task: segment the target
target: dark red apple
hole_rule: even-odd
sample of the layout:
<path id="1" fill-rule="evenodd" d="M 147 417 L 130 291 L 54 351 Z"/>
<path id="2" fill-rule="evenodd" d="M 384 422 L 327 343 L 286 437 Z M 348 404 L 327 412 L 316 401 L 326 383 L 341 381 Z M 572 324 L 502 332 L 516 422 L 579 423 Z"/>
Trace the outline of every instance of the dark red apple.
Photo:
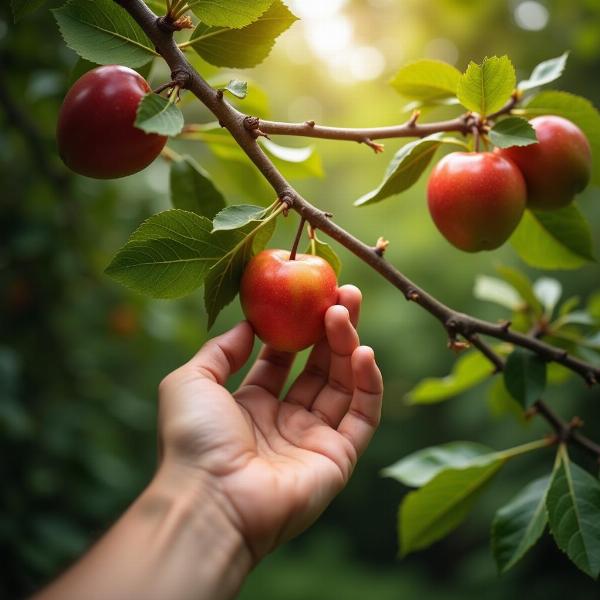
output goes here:
<path id="1" fill-rule="evenodd" d="M 166 142 L 167 137 L 155 134 L 148 134 L 134 126 L 138 106 L 142 98 L 151 89 L 145 79 L 132 69 L 116 65 L 96 67 L 85 74 L 75 82 L 64 99 L 58 119 L 57 136 L 59 154 L 68 167 L 79 174 L 101 179 L 119 178 L 142 170 L 158 156 Z"/>
<path id="2" fill-rule="evenodd" d="M 450 243 L 462 250 L 469 252 L 494 249 L 502 245 L 510 236 L 518 224 L 524 211 L 526 199 L 526 191 L 524 179 L 516 165 L 511 161 L 495 154 L 487 152 L 478 153 L 454 152 L 442 158 L 431 173 L 428 184 L 428 205 L 433 220 L 439 230 Z"/>
<path id="3" fill-rule="evenodd" d="M 324 336 L 324 318 L 326 310 L 337 302 L 337 282 L 335 273 L 331 266 L 322 258 L 305 254 L 297 254 L 294 260 L 289 260 L 290 252 L 285 250 L 269 249 L 261 252 L 251 259 L 242 277 L 240 295 L 243 312 L 258 336 L 264 343 L 280 351 L 296 352 L 314 344 Z"/>
<path id="4" fill-rule="evenodd" d="M 584 133 L 573 122 L 558 116 L 539 116 L 530 121 L 536 132 L 538 143 L 526 146 L 497 149 L 497 153 L 514 161 L 523 173 L 527 187 L 527 204 L 529 208 L 547 210 L 561 208 L 571 203 L 575 195 L 583 190 L 588 184 L 590 180 L 592 166 L 590 145 Z"/>

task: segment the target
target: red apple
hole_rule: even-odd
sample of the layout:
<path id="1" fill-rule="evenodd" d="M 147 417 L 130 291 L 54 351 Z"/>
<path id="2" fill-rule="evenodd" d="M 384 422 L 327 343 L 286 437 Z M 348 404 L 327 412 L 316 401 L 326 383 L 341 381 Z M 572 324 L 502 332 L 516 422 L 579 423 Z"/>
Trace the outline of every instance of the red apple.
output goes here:
<path id="1" fill-rule="evenodd" d="M 155 134 L 148 134 L 134 126 L 137 108 L 142 98 L 151 89 L 145 79 L 132 69 L 116 65 L 96 67 L 78 79 L 68 92 L 63 102 L 58 119 L 57 136 L 59 154 L 68 167 L 79 174 L 101 179 L 122 177 L 142 170 L 156 158 L 166 143 L 167 137 Z"/>
<path id="2" fill-rule="evenodd" d="M 433 220 L 439 230 L 450 243 L 462 250 L 469 252 L 494 249 L 500 246 L 508 239 L 520 220 L 525 207 L 526 191 L 524 179 L 516 165 L 511 161 L 495 154 L 486 152 L 478 153 L 454 152 L 441 159 L 430 175 L 428 186 L 428 205 Z"/>
<path id="3" fill-rule="evenodd" d="M 589 183 L 592 165 L 590 145 L 584 133 L 572 121 L 556 116 L 539 116 L 530 121 L 536 132 L 539 143 L 521 147 L 513 147 L 497 150 L 498 154 L 514 161 L 523 173 L 527 187 L 527 203 L 530 208 L 547 210 L 560 208 L 569 204 L 577 193 L 581 192 Z"/>
<path id="4" fill-rule="evenodd" d="M 269 249 L 261 252 L 251 259 L 242 277 L 240 295 L 243 312 L 260 339 L 268 345 L 280 351 L 296 352 L 314 344 L 324 336 L 324 317 L 326 310 L 337 302 L 337 282 L 335 273 L 331 266 L 322 258 L 305 254 L 297 254 L 294 260 L 289 260 L 290 252 L 285 250 Z"/>

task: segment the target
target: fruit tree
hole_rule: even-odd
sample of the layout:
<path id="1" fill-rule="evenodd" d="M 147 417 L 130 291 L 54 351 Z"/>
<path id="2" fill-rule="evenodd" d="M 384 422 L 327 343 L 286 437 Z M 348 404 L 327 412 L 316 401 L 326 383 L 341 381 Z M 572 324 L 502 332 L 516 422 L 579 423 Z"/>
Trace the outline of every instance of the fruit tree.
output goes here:
<path id="1" fill-rule="evenodd" d="M 362 241 L 319 207 L 319 197 L 306 198 L 283 176 L 290 154 L 272 139 L 287 136 L 357 142 L 376 154 L 384 151 L 383 139 L 408 138 L 391 159 L 379 185 L 354 200 L 356 219 L 363 218 L 372 204 L 388 201 L 427 176 L 427 201 L 431 220 L 448 243 L 465 252 L 490 251 L 510 242 L 525 264 L 541 269 L 576 269 L 594 259 L 590 227 L 578 206 L 578 193 L 600 182 L 600 116 L 590 101 L 565 91 L 541 90 L 561 78 L 569 53 L 542 62 L 521 82 L 507 54 L 470 62 L 464 72 L 439 60 L 423 59 L 401 66 L 391 83 L 410 107 L 406 121 L 388 126 L 341 128 L 307 120 L 295 123 L 263 119 L 243 107 L 253 94 L 245 81 L 234 79 L 210 85 L 201 66 L 249 68 L 265 59 L 277 37 L 297 19 L 282 0 L 208 2 L 201 0 L 69 0 L 53 13 L 66 45 L 81 57 L 80 75 L 63 101 L 57 128 L 58 149 L 66 165 L 79 174 L 96 178 L 117 178 L 143 169 L 159 155 L 169 164 L 174 207 L 143 220 L 107 266 L 105 274 L 136 292 L 163 299 L 182 297 L 203 286 L 209 329 L 223 308 L 238 297 L 258 336 L 281 351 L 298 351 L 316 342 L 322 334 L 322 314 L 335 300 L 340 261 L 329 240 L 343 247 L 398 289 L 398 296 L 419 306 L 439 322 L 457 359 L 449 377 L 423 380 L 409 393 L 412 404 L 438 403 L 492 378 L 496 396 L 523 420 L 538 419 L 547 422 L 547 435 L 501 451 L 471 442 L 453 442 L 418 450 L 386 468 L 384 474 L 414 489 L 401 499 L 398 516 L 399 548 L 402 556 L 432 545 L 461 524 L 482 492 L 506 464 L 545 447 L 555 449 L 544 476 L 529 482 L 513 499 L 498 509 L 491 531 L 494 558 L 501 573 L 515 565 L 548 528 L 558 546 L 579 569 L 594 579 L 600 574 L 600 484 L 596 473 L 571 460 L 572 448 L 599 462 L 600 444 L 586 435 L 581 415 L 562 415 L 544 397 L 560 378 L 578 378 L 584 386 L 600 389 L 600 314 L 598 296 L 581 306 L 576 298 L 561 303 L 557 281 L 545 276 L 533 284 L 521 272 L 501 266 L 498 277 L 481 277 L 475 295 L 506 307 L 506 320 L 488 321 L 448 305 L 421 287 L 386 258 L 387 239 Z M 169 140 L 215 143 L 226 153 L 242 153 L 270 186 L 273 195 L 265 205 L 227 203 L 201 167 L 169 145 Z M 298 219 L 297 233 L 290 250 L 266 249 L 276 226 L 283 219 Z M 165 63 L 171 76 L 150 86 L 146 81 L 151 64 Z M 441 106 L 455 113 L 449 120 L 430 120 L 431 110 Z M 22 17 L 29 3 L 13 0 L 16 17 Z M 198 105 L 203 107 L 201 122 L 193 122 Z"/>

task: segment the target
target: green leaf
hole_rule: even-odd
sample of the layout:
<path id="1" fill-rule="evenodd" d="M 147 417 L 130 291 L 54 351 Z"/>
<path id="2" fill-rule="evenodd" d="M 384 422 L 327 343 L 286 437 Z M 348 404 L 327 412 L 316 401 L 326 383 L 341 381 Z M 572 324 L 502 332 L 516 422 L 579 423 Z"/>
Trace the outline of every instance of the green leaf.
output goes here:
<path id="1" fill-rule="evenodd" d="M 534 267 L 544 269 L 577 269 L 587 262 L 595 260 L 592 252 L 592 237 L 588 223 L 575 205 L 570 205 L 561 209 L 550 211 L 534 211 L 526 210 L 520 223 L 510 239 L 512 245 L 524 262 Z"/>
<path id="2" fill-rule="evenodd" d="M 600 481 L 570 461 L 565 449 L 561 447 L 559 451 L 559 460 L 554 472 L 546 500 L 550 529 L 557 544 L 580 569 L 592 577 L 597 578 L 600 572 Z"/>
<path id="3" fill-rule="evenodd" d="M 538 540 L 541 536 L 547 523 L 546 496 L 550 481 L 550 476 L 545 476 L 530 483 L 506 505 L 497 512 L 492 525 L 492 548 L 499 572 L 504 573 L 516 564 Z"/>
<path id="4" fill-rule="evenodd" d="M 329 244 L 320 240 L 315 231 L 314 235 L 314 239 L 310 242 L 308 247 L 304 253 L 316 255 L 327 261 L 333 269 L 337 277 L 339 277 L 341 270 L 341 261 L 339 257 Z"/>
<path id="5" fill-rule="evenodd" d="M 299 147 L 290 148 L 279 145 L 265 138 L 259 138 L 259 143 L 285 178 L 298 179 L 324 176 L 320 157 L 313 146 Z M 239 147 L 227 131 L 220 130 L 215 130 L 194 132 L 193 138 L 205 142 L 216 156 L 224 160 L 240 162 L 246 165 L 252 164 L 247 156 Z M 185 137 L 190 137 L 187 133 Z"/>
<path id="6" fill-rule="evenodd" d="M 101 65 L 118 64 L 134 68 L 142 66 L 158 55 L 151 41 L 125 10 L 112 0 L 69 0 L 63 6 L 52 11 L 67 45 L 84 59 Z"/>
<path id="7" fill-rule="evenodd" d="M 189 3 L 193 11 L 204 24 L 232 28 L 242 28 L 257 20 L 272 4 L 274 0 L 220 0 L 216 2 L 213 0 L 194 0 Z"/>
<path id="8" fill-rule="evenodd" d="M 499 148 L 506 148 L 516 146 L 526 146 L 537 142 L 536 134 L 534 129 L 527 120 L 519 117 L 508 117 L 496 123 L 490 131 L 489 136 L 492 143 Z"/>
<path id="9" fill-rule="evenodd" d="M 544 91 L 533 97 L 524 107 L 525 115 L 529 118 L 541 115 L 553 114 L 561 116 L 573 122 L 582 129 L 589 141 L 592 149 L 592 183 L 600 184 L 600 114 L 591 102 L 585 98 L 561 91 Z"/>
<path id="10" fill-rule="evenodd" d="M 388 166 L 382 182 L 377 188 L 362 196 L 354 202 L 354 206 L 361 206 L 378 202 L 390 196 L 398 194 L 409 188 L 416 182 L 427 167 L 438 148 L 443 144 L 465 147 L 464 143 L 458 139 L 447 137 L 441 132 L 406 144 L 399 149 Z"/>
<path id="11" fill-rule="evenodd" d="M 520 424 L 527 424 L 527 422 L 524 411 L 521 405 L 515 401 L 506 388 L 503 377 L 496 377 L 488 390 L 487 404 L 492 415 L 497 418 L 508 416 L 515 418 Z"/>
<path id="12" fill-rule="evenodd" d="M 79 57 L 70 73 L 67 86 L 70 87 L 83 75 L 93 69 L 98 67 L 98 64 Z M 152 60 L 144 65 L 135 69 L 144 79 L 148 79 L 154 62 Z"/>
<path id="13" fill-rule="evenodd" d="M 195 29 L 187 43 L 206 61 L 213 65 L 221 67 L 244 68 L 253 67 L 262 62 L 269 54 L 277 37 L 292 25 L 297 19 L 280 0 L 275 0 L 268 10 L 256 21 L 240 29 L 213 27 L 205 23 L 200 23 Z"/>
<path id="14" fill-rule="evenodd" d="M 31 14 L 41 7 L 47 0 L 11 0 L 11 4 L 13 15 L 14 22 L 16 23 L 23 18 Z"/>
<path id="15" fill-rule="evenodd" d="M 182 156 L 181 159 L 176 160 L 171 164 L 170 173 L 170 179 L 171 201 L 174 208 L 190 211 L 212 220 L 215 215 L 226 206 L 224 197 L 214 185 L 207 173 L 190 156 Z"/>
<path id="16" fill-rule="evenodd" d="M 540 301 L 544 307 L 546 316 L 550 319 L 558 302 L 562 294 L 562 287 L 559 281 L 553 278 L 544 277 L 537 280 L 534 285 L 534 292 L 536 296 Z"/>
<path id="17" fill-rule="evenodd" d="M 493 302 L 499 305 L 507 308 L 511 310 L 517 310 L 523 306 L 523 300 L 513 286 L 500 279 L 483 275 L 479 275 L 476 279 L 474 290 L 474 295 L 477 299 Z"/>
<path id="18" fill-rule="evenodd" d="M 244 81 L 233 79 L 225 86 L 224 90 L 229 92 L 234 96 L 240 99 L 244 99 L 246 97 L 248 90 L 248 85 L 246 81 Z"/>
<path id="19" fill-rule="evenodd" d="M 546 364 L 539 356 L 521 348 L 517 348 L 508 356 L 503 374 L 506 387 L 512 397 L 526 409 L 530 407 L 540 398 L 544 391 L 546 386 Z"/>
<path id="20" fill-rule="evenodd" d="M 146 220 L 131 236 L 128 242 L 114 257 L 105 272 L 115 280 L 139 293 L 143 293 L 155 298 L 176 298 L 190 293 L 201 285 L 209 270 L 229 249 L 218 237 L 211 235 L 212 223 L 206 218 L 191 212 L 173 209 L 155 215 Z"/>
<path id="21" fill-rule="evenodd" d="M 485 58 L 481 65 L 471 62 L 466 71 L 459 80 L 457 88 L 457 96 L 462 105 L 468 109 L 483 115 L 488 115 L 497 111 L 509 100 L 515 88 L 516 80 L 515 70 L 508 56 Z"/>
<path id="22" fill-rule="evenodd" d="M 266 151 L 275 164 L 283 172 L 284 176 L 297 179 L 309 177 L 323 177 L 323 170 L 320 157 L 313 145 L 300 147 L 288 147 L 277 144 L 266 138 L 259 138 L 259 143 Z"/>
<path id="23" fill-rule="evenodd" d="M 447 98 L 455 96 L 461 73 L 456 68 L 449 64 L 439 60 L 423 59 L 408 64 L 401 68 L 389 83 L 405 98 L 425 102 Z"/>
<path id="24" fill-rule="evenodd" d="M 218 262 L 214 264 L 207 276 L 205 284 L 204 300 L 208 318 L 208 329 L 212 327 L 220 311 L 235 298 L 238 293 L 242 275 L 248 262 L 253 255 L 263 249 L 275 230 L 275 218 L 257 224 L 251 221 L 246 228 L 217 232 L 212 235 L 219 236 L 226 241 L 229 249 Z"/>
<path id="25" fill-rule="evenodd" d="M 148 133 L 152 133 L 169 136 L 174 136 L 180 133 L 184 125 L 184 120 L 183 115 L 178 107 L 167 99 L 157 94 L 151 92 L 144 95 L 138 106 L 135 123 L 136 127 Z"/>
<path id="26" fill-rule="evenodd" d="M 223 230 L 231 230 L 240 228 L 253 221 L 256 222 L 263 220 L 267 210 L 265 207 L 253 205 L 242 204 L 240 205 L 234 205 L 226 207 L 215 216 L 213 222 L 213 232 Z"/>
<path id="27" fill-rule="evenodd" d="M 408 393 L 407 400 L 409 404 L 428 404 L 440 402 L 457 395 L 477 385 L 493 374 L 494 368 L 489 361 L 478 351 L 465 353 L 456 361 L 450 375 L 442 378 L 426 378 Z"/>
<path id="28" fill-rule="evenodd" d="M 515 268 L 500 265 L 495 268 L 501 277 L 516 289 L 525 302 L 533 311 L 536 316 L 541 316 L 543 313 L 543 308 L 539 300 L 536 296 L 533 290 L 533 286 L 527 276 L 517 269 Z"/>
<path id="29" fill-rule="evenodd" d="M 558 79 L 562 74 L 564 70 L 569 53 L 567 50 L 561 56 L 541 62 L 534 69 L 529 79 L 519 82 L 518 89 L 524 91 L 532 89 L 552 82 Z"/>
<path id="30" fill-rule="evenodd" d="M 494 452 L 489 448 L 478 443 L 457 441 L 419 450 L 407 456 L 382 470 L 380 475 L 394 479 L 407 486 L 420 487 L 426 484 L 443 470 L 449 468 L 462 468 L 467 467 L 471 464 L 473 459 Z"/>
<path id="31" fill-rule="evenodd" d="M 421 488 L 406 495 L 400 507 L 399 518 L 399 534 L 401 555 L 403 556 L 413 551 L 425 548 L 454 530 L 466 517 L 480 493 L 505 463 L 512 458 L 547 445 L 545 439 L 506 450 L 472 457 L 469 462 L 460 467 L 445 468 L 439 472 Z"/>

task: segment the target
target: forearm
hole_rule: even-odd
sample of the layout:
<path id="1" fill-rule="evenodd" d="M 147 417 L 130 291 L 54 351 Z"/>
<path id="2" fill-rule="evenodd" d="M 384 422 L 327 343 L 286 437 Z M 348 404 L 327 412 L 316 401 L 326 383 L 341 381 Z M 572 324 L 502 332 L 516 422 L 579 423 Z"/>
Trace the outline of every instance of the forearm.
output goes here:
<path id="1" fill-rule="evenodd" d="M 232 524 L 217 495 L 207 482 L 187 480 L 166 469 L 161 469 L 153 481 L 108 533 L 73 567 L 36 597 L 40 600 L 100 599 L 104 600 L 142 598 L 149 600 L 226 599 L 234 597 L 251 567 L 251 557 L 240 534 Z"/>

